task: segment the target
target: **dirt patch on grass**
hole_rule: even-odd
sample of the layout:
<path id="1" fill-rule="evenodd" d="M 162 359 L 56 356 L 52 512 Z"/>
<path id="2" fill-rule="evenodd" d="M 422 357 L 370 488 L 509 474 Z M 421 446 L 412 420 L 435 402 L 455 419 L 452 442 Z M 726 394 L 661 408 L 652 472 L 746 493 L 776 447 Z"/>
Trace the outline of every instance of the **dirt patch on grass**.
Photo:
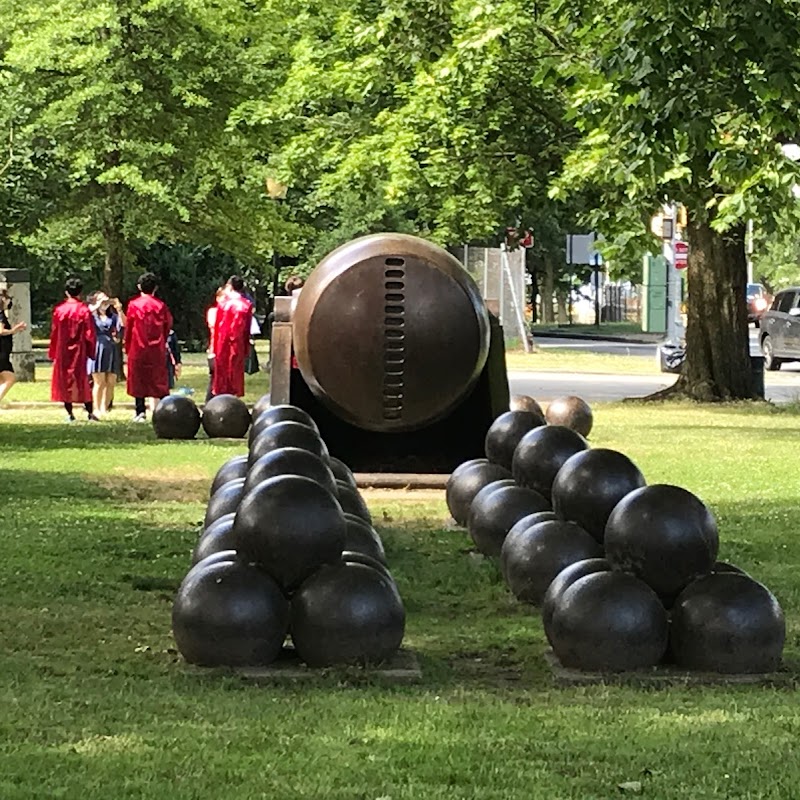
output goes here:
<path id="1" fill-rule="evenodd" d="M 139 502 L 146 501 L 169 502 L 207 502 L 210 481 L 206 473 L 188 474 L 183 473 L 178 475 L 173 471 L 164 469 L 137 470 L 136 468 L 117 467 L 110 474 L 86 476 L 86 480 L 96 484 L 111 493 L 120 502 Z"/>
<path id="2" fill-rule="evenodd" d="M 373 488 L 364 488 L 359 490 L 368 504 L 371 500 L 382 501 L 420 502 L 443 501 L 445 496 L 443 489 L 395 489 Z"/>

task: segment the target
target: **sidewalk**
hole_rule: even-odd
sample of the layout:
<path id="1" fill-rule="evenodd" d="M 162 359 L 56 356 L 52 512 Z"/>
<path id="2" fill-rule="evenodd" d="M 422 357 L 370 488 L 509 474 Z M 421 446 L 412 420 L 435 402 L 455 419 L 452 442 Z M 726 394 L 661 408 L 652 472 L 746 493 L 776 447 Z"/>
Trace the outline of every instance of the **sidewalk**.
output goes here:
<path id="1" fill-rule="evenodd" d="M 551 338 L 560 338 L 593 341 L 603 341 L 639 344 L 659 344 L 665 340 L 665 333 L 652 333 L 638 332 L 629 334 L 613 333 L 605 333 L 602 326 L 598 327 L 596 331 L 592 331 L 583 326 L 576 329 L 567 325 L 543 329 L 536 329 L 532 334 L 533 340 Z"/>

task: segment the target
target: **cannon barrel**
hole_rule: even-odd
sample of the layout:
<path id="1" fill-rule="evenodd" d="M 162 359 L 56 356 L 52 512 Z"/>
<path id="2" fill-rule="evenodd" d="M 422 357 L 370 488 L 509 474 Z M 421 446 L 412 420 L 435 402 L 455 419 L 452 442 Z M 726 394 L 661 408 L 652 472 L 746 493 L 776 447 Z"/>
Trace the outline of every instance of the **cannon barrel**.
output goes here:
<path id="1" fill-rule="evenodd" d="M 296 300 L 291 316 L 293 344 L 299 370 L 313 395 L 336 416 L 363 430 L 386 432 L 413 431 L 443 418 L 470 393 L 485 366 L 490 344 L 490 326 L 488 312 L 475 283 L 457 259 L 442 248 L 414 236 L 390 233 L 360 237 L 331 252 L 313 271 Z"/>

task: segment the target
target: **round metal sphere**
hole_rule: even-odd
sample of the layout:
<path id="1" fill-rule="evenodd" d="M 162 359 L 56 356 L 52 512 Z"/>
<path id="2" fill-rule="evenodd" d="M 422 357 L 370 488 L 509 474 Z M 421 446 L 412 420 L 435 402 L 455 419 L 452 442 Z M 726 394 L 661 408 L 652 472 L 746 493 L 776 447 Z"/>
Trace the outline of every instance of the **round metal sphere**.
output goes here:
<path id="1" fill-rule="evenodd" d="M 349 484 L 354 488 L 358 488 L 356 479 L 351 469 L 343 462 L 339 459 L 329 455 L 330 468 L 333 473 L 335 478 Z"/>
<path id="2" fill-rule="evenodd" d="M 345 563 L 356 563 L 365 565 L 382 573 L 394 583 L 394 581 L 390 573 L 387 565 L 362 552 L 345 550 L 342 554 L 341 560 Z"/>
<path id="3" fill-rule="evenodd" d="M 226 549 L 211 553 L 194 563 L 187 573 L 187 578 L 194 570 L 201 570 L 212 564 L 224 562 L 234 562 L 239 560 L 237 551 L 233 549 Z"/>
<path id="4" fill-rule="evenodd" d="M 544 418 L 544 412 L 540 404 L 534 398 L 527 395 L 519 394 L 512 394 L 510 398 L 509 407 L 510 411 L 527 411 Z"/>
<path id="5" fill-rule="evenodd" d="M 249 465 L 253 464 L 260 458 L 270 452 L 285 447 L 295 447 L 307 450 L 315 454 L 327 463 L 329 458 L 326 445 L 317 433 L 305 424 L 293 421 L 285 421 L 271 424 L 260 432 L 250 445 L 249 458 Z"/>
<path id="6" fill-rule="evenodd" d="M 192 556 L 192 565 L 197 564 L 211 555 L 222 551 L 237 550 L 238 543 L 233 531 L 235 512 L 230 512 L 219 517 L 204 529 L 195 545 Z"/>
<path id="7" fill-rule="evenodd" d="M 606 524 L 604 542 L 607 557 L 615 569 L 632 573 L 643 580 L 660 595 L 668 596 L 677 593 L 695 577 L 710 572 L 716 560 L 719 544 L 717 527 L 713 516 L 700 499 L 684 488 L 663 484 L 655 484 L 637 489 L 624 496 L 612 511 Z"/>
<path id="8" fill-rule="evenodd" d="M 301 659 L 311 666 L 318 667 L 340 664 L 378 662 L 391 658 L 401 645 L 405 626 L 405 610 L 395 585 L 382 572 L 360 563 L 349 562 L 323 567 L 305 581 L 293 596 L 291 604 L 291 628 L 294 645 Z"/>
<path id="9" fill-rule="evenodd" d="M 217 489 L 210 499 L 208 503 L 204 520 L 204 528 L 208 528 L 211 524 L 224 515 L 231 513 L 236 512 L 242 497 L 245 479 L 239 478 L 227 482 Z"/>
<path id="10" fill-rule="evenodd" d="M 213 397 L 205 404 L 202 417 L 202 426 L 209 438 L 243 438 L 246 434 L 251 422 L 250 413 L 245 403 L 239 398 L 230 394 L 221 394 Z"/>
<path id="11" fill-rule="evenodd" d="M 500 559 L 501 571 L 510 590 L 519 601 L 536 605 L 540 605 L 551 583 L 564 568 L 576 562 L 601 557 L 602 549 L 595 539 L 575 523 L 561 520 L 543 521 L 506 537 L 501 548 Z"/>
<path id="12" fill-rule="evenodd" d="M 491 463 L 486 459 L 475 459 L 463 463 L 453 471 L 446 484 L 446 502 L 451 515 L 459 526 L 466 526 L 472 501 L 480 490 L 494 481 L 505 479 L 511 479 L 511 473 L 503 467 Z"/>
<path id="13" fill-rule="evenodd" d="M 343 510 L 346 513 L 352 514 L 364 520 L 368 525 L 372 526 L 372 519 L 371 514 L 361 494 L 358 489 L 353 487 L 347 482 L 336 480 L 336 495 Z"/>
<path id="14" fill-rule="evenodd" d="M 191 569 L 179 588 L 172 609 L 172 629 L 178 649 L 189 663 L 205 666 L 252 666 L 270 664 L 280 653 L 288 628 L 288 602 L 273 579 L 253 566 L 237 561 L 222 561 Z"/>
<path id="15" fill-rule="evenodd" d="M 668 639 L 668 623 L 667 614 L 658 597 L 646 584 L 633 576 L 618 572 L 597 572 L 578 579 L 562 593 L 553 613 L 550 628 L 552 648 L 563 666 L 589 671 L 618 672 L 656 666 L 664 656 Z"/>
<path id="16" fill-rule="evenodd" d="M 386 233 L 360 237 L 336 249 L 320 262 L 299 294 L 292 316 L 294 348 L 300 372 L 313 393 L 340 418 L 366 430 L 397 431 L 417 429 L 440 419 L 470 393 L 486 362 L 489 345 L 489 316 L 476 284 L 456 258 L 441 248 L 420 238 L 402 234 Z"/>
<path id="17" fill-rule="evenodd" d="M 645 479 L 634 463 L 625 455 L 617 451 L 602 448 L 580 451 L 566 460 L 553 481 L 551 496 L 554 511 L 562 518 L 577 522 L 599 541 L 603 541 L 605 526 L 611 511 L 624 496 L 645 484 Z"/>
<path id="18" fill-rule="evenodd" d="M 548 424 L 563 426 L 571 429 L 587 438 L 593 427 L 593 414 L 591 408 L 582 398 L 575 396 L 564 396 L 556 399 L 549 403 L 545 412 L 545 418 Z"/>
<path id="19" fill-rule="evenodd" d="M 248 436 L 250 445 L 259 434 L 269 426 L 279 422 L 297 422 L 310 428 L 319 436 L 319 430 L 313 418 L 304 409 L 288 404 L 274 405 L 260 412 L 258 416 L 253 413 L 253 421 Z"/>
<path id="20" fill-rule="evenodd" d="M 511 472 L 514 452 L 522 437 L 531 430 L 545 424 L 544 419 L 538 415 L 528 411 L 508 411 L 497 417 L 489 428 L 485 440 L 485 454 L 489 461 L 503 467 Z"/>
<path id="21" fill-rule="evenodd" d="M 513 535 L 520 535 L 522 532 L 535 525 L 542 522 L 555 520 L 559 519 L 553 511 L 541 511 L 528 514 L 518 520 L 508 532 L 507 537 Z"/>
<path id="22" fill-rule="evenodd" d="M 157 437 L 165 439 L 193 439 L 199 430 L 201 422 L 200 412 L 193 400 L 187 396 L 179 395 L 169 395 L 162 398 L 157 405 L 152 416 L 152 423 Z"/>
<path id="23" fill-rule="evenodd" d="M 479 551 L 485 555 L 494 557 L 499 556 L 506 536 L 515 523 L 525 516 L 534 512 L 549 510 L 549 505 L 545 499 L 535 491 L 512 485 L 502 486 L 493 491 L 484 494 L 485 490 L 477 495 L 471 506 L 468 521 L 468 532 Z"/>
<path id="24" fill-rule="evenodd" d="M 247 455 L 242 455 L 231 458 L 221 465 L 214 477 L 210 489 L 209 496 L 213 496 L 218 488 L 229 481 L 240 478 L 246 478 L 248 467 L 248 459 Z"/>
<path id="25" fill-rule="evenodd" d="M 559 425 L 547 425 L 535 428 L 522 436 L 514 452 L 512 463 L 512 475 L 519 485 L 534 489 L 550 500 L 553 481 L 558 472 L 570 456 L 589 448 L 588 443 L 581 435 L 569 428 Z"/>
<path id="26" fill-rule="evenodd" d="M 747 572 L 741 568 L 733 564 L 723 561 L 716 561 L 711 570 L 712 573 L 729 572 L 738 574 L 747 575 Z"/>
<path id="27" fill-rule="evenodd" d="M 251 413 L 251 417 L 254 423 L 259 416 L 259 415 L 271 407 L 271 403 L 270 394 L 268 393 L 261 396 L 254 405 Z"/>
<path id="28" fill-rule="evenodd" d="M 606 572 L 611 570 L 611 566 L 606 558 L 591 558 L 578 561 L 567 566 L 554 578 L 544 595 L 541 605 L 541 614 L 544 631 L 548 640 L 552 645 L 550 629 L 553 614 L 562 594 L 574 583 L 581 578 L 597 572 Z"/>
<path id="29" fill-rule="evenodd" d="M 780 665 L 786 632 L 783 612 L 776 598 L 765 586 L 745 575 L 729 572 L 721 572 L 702 577 L 688 585 L 676 599 L 672 612 L 670 635 L 670 652 L 677 666 L 689 669 L 733 674 L 738 673 L 763 673 L 775 671 Z"/>
<path id="30" fill-rule="evenodd" d="M 233 532 L 239 545 L 236 549 L 245 557 L 255 561 L 274 577 L 285 591 L 291 591 L 323 564 L 338 561 L 343 549 L 346 523 L 339 503 L 329 491 L 307 477 L 286 475 L 269 479 L 258 484 L 243 497 L 236 515 Z"/>
<path id="31" fill-rule="evenodd" d="M 245 493 L 264 480 L 282 475 L 292 474 L 305 476 L 315 481 L 332 493 L 336 494 L 336 483 L 332 472 L 319 456 L 305 449 L 294 447 L 283 447 L 269 452 L 259 458 L 252 464 L 247 472 L 244 488 Z"/>
<path id="32" fill-rule="evenodd" d="M 344 551 L 363 553 L 381 563 L 386 564 L 386 556 L 382 541 L 374 528 L 361 517 L 345 512 L 346 527 L 344 545 Z"/>

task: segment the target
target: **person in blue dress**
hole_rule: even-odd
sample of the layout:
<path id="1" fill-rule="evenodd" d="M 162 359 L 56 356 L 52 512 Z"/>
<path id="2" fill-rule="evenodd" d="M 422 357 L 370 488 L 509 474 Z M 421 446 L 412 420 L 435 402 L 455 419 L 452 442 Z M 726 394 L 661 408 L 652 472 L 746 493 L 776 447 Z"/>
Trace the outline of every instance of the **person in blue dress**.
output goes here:
<path id="1" fill-rule="evenodd" d="M 113 402 L 114 391 L 119 369 L 119 350 L 117 343 L 121 340 L 124 322 L 124 316 L 121 305 L 117 299 L 109 298 L 103 291 L 93 293 L 88 299 L 89 308 L 93 315 L 95 326 L 97 343 L 94 359 L 90 360 L 89 369 L 93 383 L 93 401 L 96 416 L 102 416 L 108 413 Z"/>

